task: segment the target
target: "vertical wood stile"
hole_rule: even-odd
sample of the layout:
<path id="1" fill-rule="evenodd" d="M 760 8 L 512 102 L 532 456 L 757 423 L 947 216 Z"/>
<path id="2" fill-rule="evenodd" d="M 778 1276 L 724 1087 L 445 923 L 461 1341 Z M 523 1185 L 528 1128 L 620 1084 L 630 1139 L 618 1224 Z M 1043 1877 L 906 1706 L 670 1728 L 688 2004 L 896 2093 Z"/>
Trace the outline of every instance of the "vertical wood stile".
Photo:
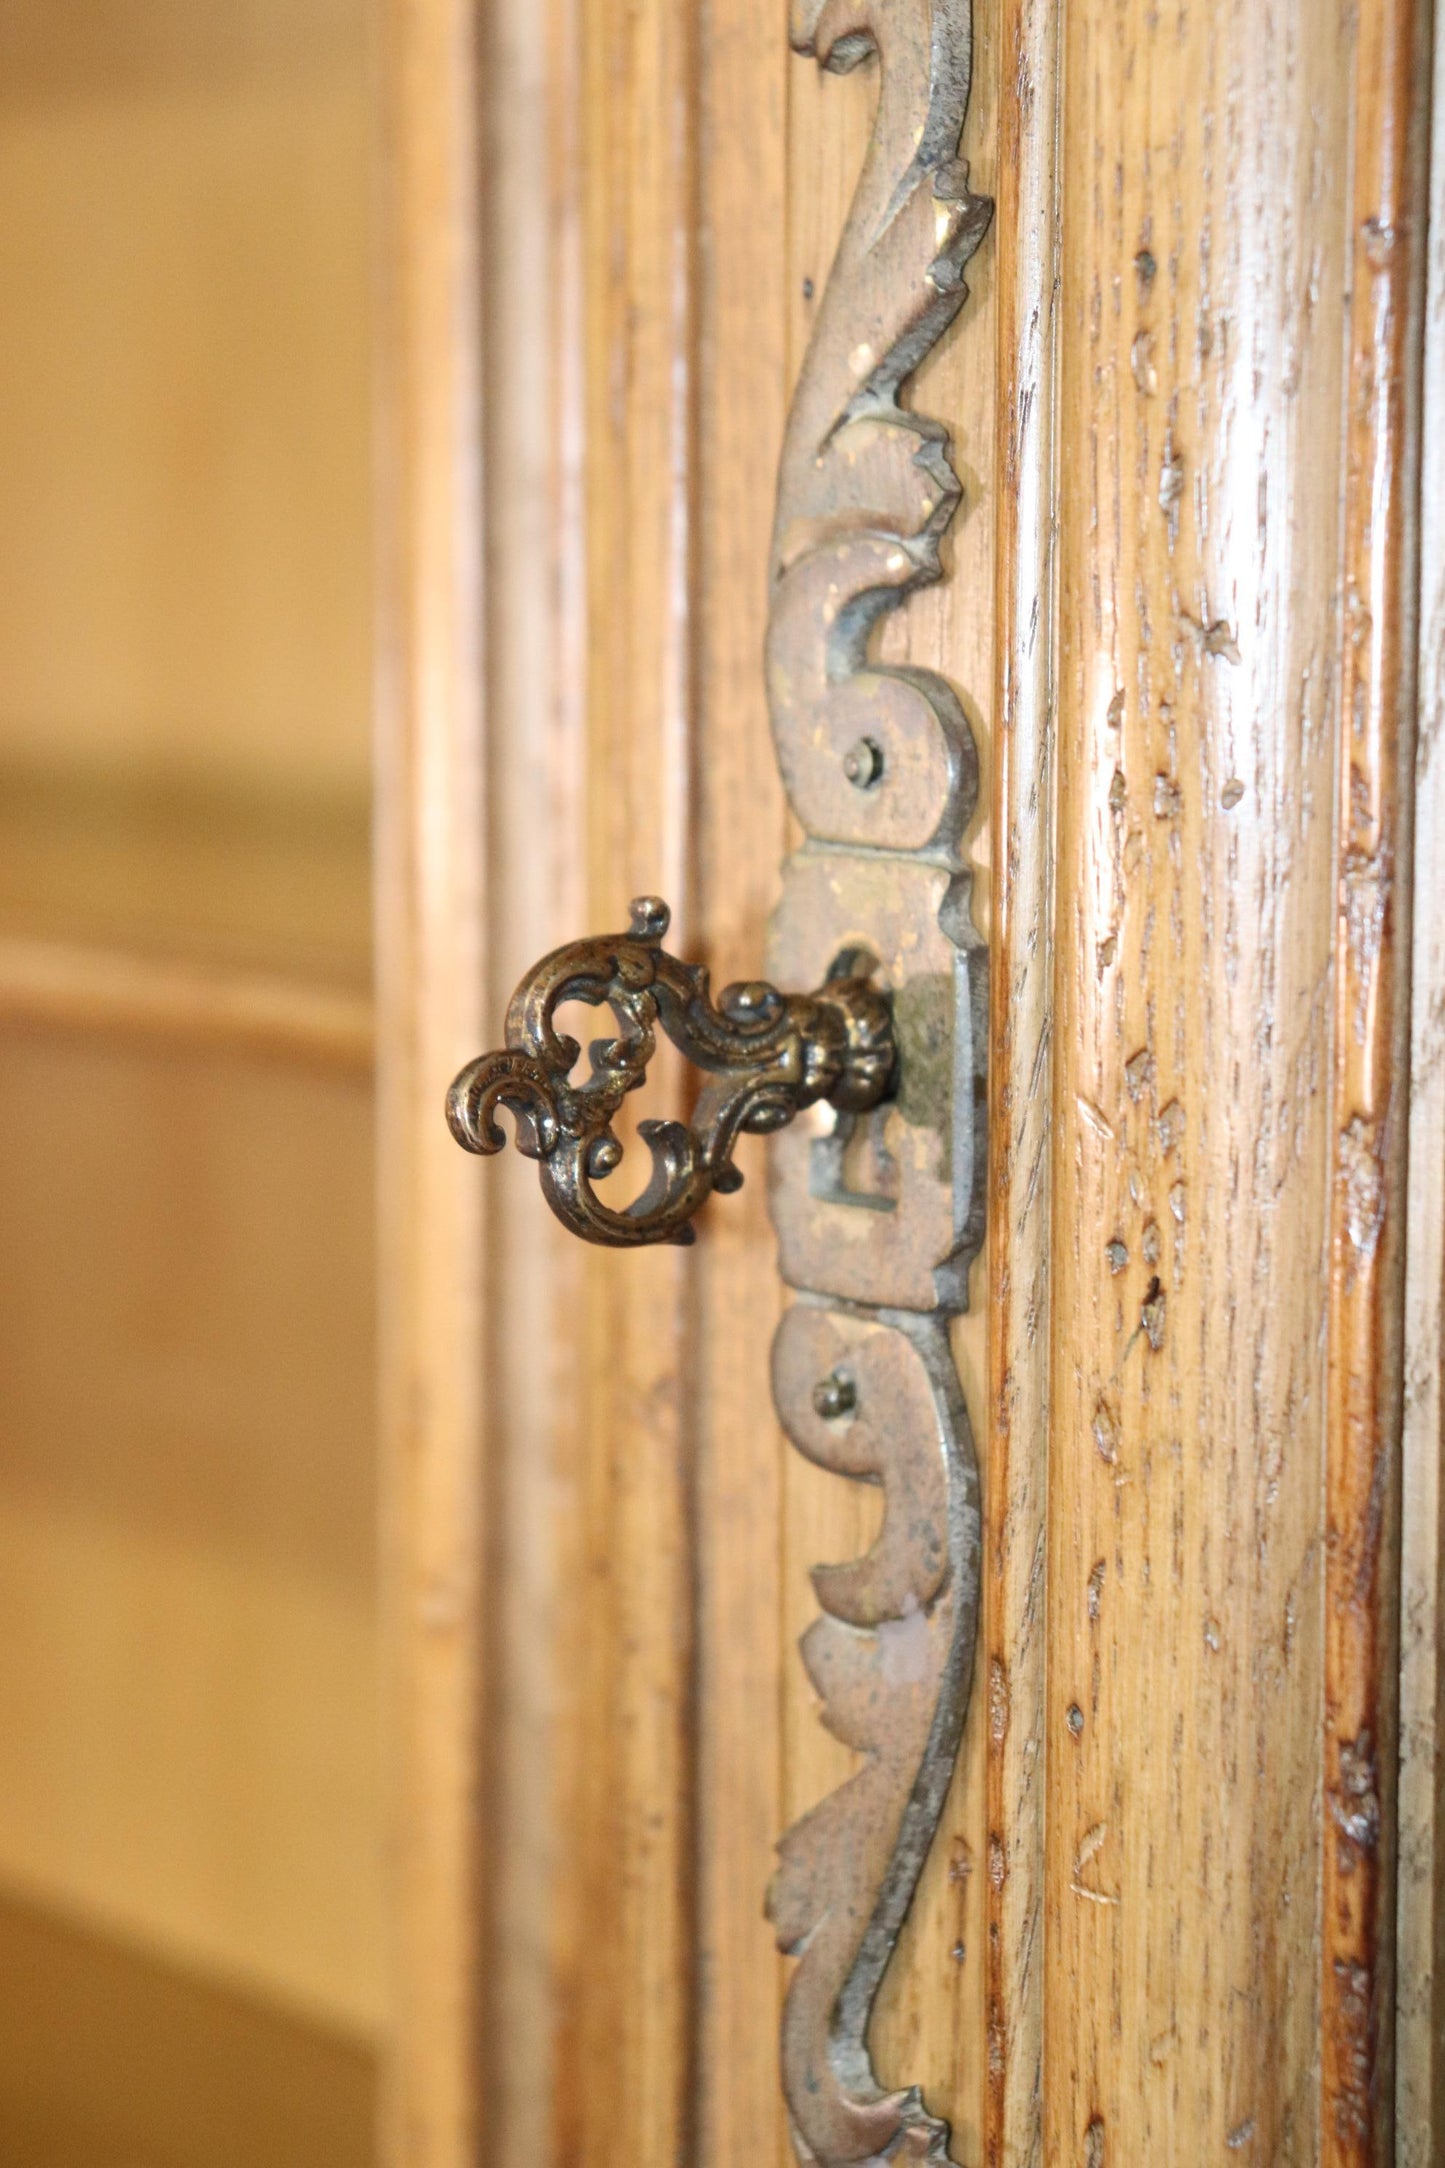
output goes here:
<path id="1" fill-rule="evenodd" d="M 473 2168 L 481 2129 L 479 2029 L 486 1946 L 481 1814 L 486 1638 L 480 1566 L 485 1534 L 483 1456 L 486 1311 L 484 1191 L 463 1179 L 439 1109 L 447 1078 L 480 1042 L 485 1013 L 479 387 L 476 78 L 471 0 L 397 0 L 383 10 L 385 107 L 384 630 L 378 759 L 378 939 L 382 1209 L 381 1259 L 389 1689 L 393 1767 L 393 2028 L 384 2119 L 384 2157 L 402 2168 Z"/>
<path id="2" fill-rule="evenodd" d="M 1411 819 L 1417 604 L 1419 289 L 1426 225 L 1424 108 L 1429 22 L 1424 0 L 1388 0 L 1359 13 L 1355 47 L 1353 173 L 1349 238 L 1337 804 L 1328 1427 L 1326 1469 L 1321 2159 L 1332 2168 L 1376 2168 L 1395 2159 L 1393 2065 L 1400 1465 L 1405 1177 L 1408 1110 Z"/>
<path id="3" fill-rule="evenodd" d="M 655 2168 L 692 2156 L 695 2081 L 695 1725 L 694 1264 L 670 1249 L 584 1259 L 575 1468 L 576 1562 L 559 1647 L 559 1823 L 566 1850 L 557 1887 L 559 1954 L 554 2151 L 558 2160 Z M 697 11 L 682 0 L 652 0 L 624 9 L 584 0 L 566 11 L 577 57 L 576 127 L 585 588 L 586 925 L 624 925 L 630 895 L 662 892 L 674 906 L 682 952 L 695 945 L 697 94 Z M 656 1062 L 657 1095 L 676 1107 L 685 1091 L 680 1063 Z"/>
<path id="4" fill-rule="evenodd" d="M 1048 1405 L 1052 975 L 1050 934 L 1053 779 L 1053 501 L 1057 239 L 1055 150 L 1058 109 L 1059 17 L 1047 0 L 1010 0 L 1003 10 L 999 182 L 999 430 L 993 920 L 990 1075 L 990 1302 L 984 1610 L 988 1760 L 987 2102 L 984 2157 L 990 2168 L 1036 2168 L 1040 2160 L 1043 1991 L 1045 1566 Z"/>
<path id="5" fill-rule="evenodd" d="M 1343 13 L 1319 0 L 1180 11 L 1082 0 L 1065 17 L 1061 146 L 1059 637 L 1048 1633 L 1044 2157 L 1101 2164 L 1140 2157 L 1377 2160 L 1388 2146 L 1388 1848 L 1393 1556 L 1389 1219 L 1380 1220 L 1404 1121 L 1384 1122 L 1391 1061 L 1400 1058 L 1398 950 L 1405 894 L 1398 741 L 1408 718 L 1411 189 L 1409 81 L 1422 75 L 1411 5 Z"/>
<path id="6" fill-rule="evenodd" d="M 762 1905 L 785 1819 L 781 1779 L 780 1674 L 794 1659 L 781 1649 L 780 1523 L 784 1450 L 769 1394 L 768 1352 L 782 1307 L 761 1140 L 747 1140 L 738 1152 L 746 1187 L 709 1216 L 698 1250 L 697 1424 L 699 1581 L 698 1947 L 699 1991 L 697 2168 L 783 2168 L 791 2160 L 777 2066 L 783 1970 Z M 697 787 L 697 933 L 717 986 L 757 975 L 786 840 L 783 794 L 773 751 L 762 670 L 770 526 L 788 390 L 786 259 L 782 245 L 759 246 L 759 234 L 776 231 L 785 194 L 787 51 L 784 18 L 773 0 L 732 0 L 701 11 L 700 258 L 699 756 Z"/>
<path id="7" fill-rule="evenodd" d="M 537 956 L 573 936 L 587 921 L 584 833 L 585 539 L 578 515 L 582 440 L 577 409 L 578 221 L 575 148 L 576 58 L 558 8 L 503 0 L 481 12 L 483 465 L 485 488 L 483 594 L 487 680 L 487 1037 L 493 1036 L 511 990 Z M 561 1733 L 561 1662 L 576 1592 L 576 1517 L 565 1509 L 581 1419 L 579 1307 L 586 1257 L 539 1203 L 534 1169 L 511 1151 L 485 1169 L 463 1168 L 460 1179 L 482 1183 L 489 1213 L 489 1703 L 487 1811 L 491 1934 L 484 1973 L 483 2057 L 488 2146 L 500 2159 L 547 2160 L 559 2068 L 555 2035 L 555 1928 L 572 1848 L 556 1792 Z"/>
<path id="8" fill-rule="evenodd" d="M 1405 1377 L 1402 1472 L 1401 1731 L 1397 1929 L 1397 2143 L 1400 2168 L 1435 2168 L 1445 2130 L 1445 1903 L 1441 1851 L 1445 1841 L 1445 1667 L 1441 1660 L 1445 1420 L 1441 1370 L 1445 1349 L 1445 914 L 1437 901 L 1445 887 L 1445 505 L 1437 482 L 1445 468 L 1445 39 L 1437 31 L 1434 48 L 1430 226 L 1424 361 L 1418 729 L 1415 762 L 1415 909 L 1413 931 Z"/>

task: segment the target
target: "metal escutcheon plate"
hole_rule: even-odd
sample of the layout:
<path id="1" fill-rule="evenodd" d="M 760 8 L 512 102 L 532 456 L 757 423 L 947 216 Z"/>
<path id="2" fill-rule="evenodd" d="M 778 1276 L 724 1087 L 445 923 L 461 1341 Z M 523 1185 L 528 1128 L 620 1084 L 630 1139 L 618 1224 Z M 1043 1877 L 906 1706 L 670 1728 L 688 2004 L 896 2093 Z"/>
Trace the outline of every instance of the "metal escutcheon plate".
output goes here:
<path id="1" fill-rule="evenodd" d="M 969 877 L 930 862 L 809 848 L 790 860 L 769 943 L 770 968 L 782 983 L 817 984 L 841 957 L 876 961 L 876 982 L 892 994 L 898 1069 L 896 1096 L 867 1115 L 849 1116 L 821 1107 L 775 1141 L 771 1157 L 772 1202 L 783 1276 L 792 1286 L 878 1308 L 925 1312 L 966 1308 L 968 1269 L 981 1241 L 985 1145 L 986 953 L 969 915 Z"/>

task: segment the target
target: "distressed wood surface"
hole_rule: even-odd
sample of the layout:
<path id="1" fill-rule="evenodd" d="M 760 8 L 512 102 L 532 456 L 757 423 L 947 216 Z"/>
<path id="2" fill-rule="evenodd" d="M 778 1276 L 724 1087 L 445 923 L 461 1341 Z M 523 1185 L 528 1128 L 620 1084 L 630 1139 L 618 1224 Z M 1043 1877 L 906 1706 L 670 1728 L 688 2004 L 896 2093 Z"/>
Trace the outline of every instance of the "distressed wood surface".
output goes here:
<path id="1" fill-rule="evenodd" d="M 947 576 L 882 629 L 883 660 L 943 669 L 976 725 L 982 807 L 966 843 L 995 930 L 990 1250 L 954 1348 L 984 1458 L 986 1666 L 938 1841 L 869 2038 L 879 2078 L 919 2080 L 957 2155 L 1009 2167 L 1221 2158 L 1300 2164 L 1388 2159 L 1391 1461 L 1399 1356 L 1386 1325 L 1397 1275 L 1401 1113 L 1378 1098 L 1399 1047 L 1407 805 L 1412 0 L 980 5 L 968 128 L 972 185 L 998 198 L 965 313 L 918 375 L 915 409 L 948 426 L 964 486 Z M 780 1831 L 850 1773 L 820 1722 L 793 1642 L 816 1614 L 807 1571 L 876 1533 L 877 1499 L 786 1452 L 767 1401 L 766 1350 L 780 1304 L 760 1158 L 744 1147 L 747 1188 L 708 1213 L 692 1256 L 567 1256 L 527 1170 L 417 1159 L 394 1196 L 438 1230 L 426 1264 L 452 1306 L 412 1320 L 413 1576 L 436 1543 L 465 1649 L 436 1621 L 411 1625 L 417 1814 L 404 1855 L 416 2014 L 401 2032 L 394 2158 L 786 2165 L 790 2148 L 776 2079 L 783 1969 L 760 1909 Z M 414 796 L 443 840 L 413 869 L 409 1077 L 552 941 L 621 923 L 632 890 L 660 889 L 722 979 L 757 970 L 788 832 L 762 702 L 768 525 L 787 402 L 871 129 L 876 70 L 839 78 L 791 57 L 773 0 L 556 0 L 491 15 L 476 75 L 488 197 L 479 272 L 483 390 L 453 370 L 463 225 L 430 224 L 432 569 L 408 589 L 436 678 L 418 709 L 466 799 Z M 471 549 L 486 558 L 487 744 L 436 688 L 473 665 L 479 637 L 448 583 Z M 1403 1976 L 1400 2098 L 1436 2086 L 1421 2003 Z M 418 187 L 473 154 L 457 130 L 413 147 Z M 1429 1477 L 1429 1392 L 1412 1388 L 1417 1484 Z M 1417 1345 L 1429 1348 L 1427 1231 L 1416 1237 Z M 484 959 L 431 898 L 486 913 Z M 483 1418 L 460 1320 L 483 1307 Z M 1384 866 L 1390 902 L 1376 920 L 1370 866 Z"/>
<path id="2" fill-rule="evenodd" d="M 1082 5 L 1067 16 L 1061 177 L 1059 766 L 1055 988 L 1053 1389 L 1049 1482 L 1045 2158 L 1096 2163 L 1141 2156 L 1356 2162 L 1388 2158 L 1389 1941 L 1383 1777 L 1393 1745 L 1390 1394 L 1398 1385 L 1375 1212 L 1395 1176 L 1386 1156 L 1352 1150 L 1383 1119 L 1395 967 L 1384 919 L 1347 924 L 1351 848 L 1403 854 L 1396 772 L 1409 611 L 1407 230 L 1421 169 L 1405 160 L 1409 6 L 1348 14 L 1299 1 L 1181 13 Z M 1350 1258 L 1351 1166 L 1355 1219 L 1371 1258 Z M 1369 979 L 1363 1035 L 1353 982 Z"/>

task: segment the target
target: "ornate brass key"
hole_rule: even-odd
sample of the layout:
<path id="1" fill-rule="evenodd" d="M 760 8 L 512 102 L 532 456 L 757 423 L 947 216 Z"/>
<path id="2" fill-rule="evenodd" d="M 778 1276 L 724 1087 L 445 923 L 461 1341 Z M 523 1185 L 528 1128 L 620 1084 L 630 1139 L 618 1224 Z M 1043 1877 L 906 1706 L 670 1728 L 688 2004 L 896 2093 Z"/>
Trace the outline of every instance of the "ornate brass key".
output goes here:
<path id="1" fill-rule="evenodd" d="M 867 1112 L 885 1098 L 895 1074 L 895 1052 L 889 996 L 853 970 L 829 980 L 814 994 L 784 994 L 765 982 L 733 983 L 712 1001 L 706 968 L 681 962 L 662 949 L 671 914 L 660 898 L 644 897 L 632 902 L 630 932 L 569 943 L 534 965 L 512 998 L 506 1021 L 506 1046 L 467 1065 L 448 1094 L 448 1119 L 457 1140 L 474 1153 L 493 1154 L 506 1142 L 495 1113 L 504 1106 L 515 1116 L 517 1148 L 539 1162 L 542 1189 L 558 1218 L 586 1240 L 617 1247 L 694 1240 L 693 1217 L 712 1191 L 734 1191 L 743 1180 L 731 1157 L 740 1133 L 773 1133 L 820 1099 L 847 1113 Z M 612 1124 L 627 1094 L 641 1085 L 656 1047 L 656 1027 L 708 1075 L 692 1123 L 653 1119 L 638 1126 L 652 1156 L 652 1176 L 640 1197 L 619 1211 L 603 1202 L 594 1185 L 618 1168 L 623 1151 Z M 619 1035 L 592 1043 L 590 1076 L 572 1081 L 581 1048 L 555 1029 L 556 1010 L 570 1000 L 611 1008 Z"/>

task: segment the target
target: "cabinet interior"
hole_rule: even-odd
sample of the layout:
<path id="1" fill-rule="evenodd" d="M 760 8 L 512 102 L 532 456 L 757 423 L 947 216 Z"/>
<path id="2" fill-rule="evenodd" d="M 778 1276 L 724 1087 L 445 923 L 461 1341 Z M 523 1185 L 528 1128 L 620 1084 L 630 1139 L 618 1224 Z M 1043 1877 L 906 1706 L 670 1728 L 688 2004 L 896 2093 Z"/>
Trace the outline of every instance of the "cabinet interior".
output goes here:
<path id="1" fill-rule="evenodd" d="M 0 268 L 9 298 L 0 352 L 0 1187 L 0 1717 L 8 1774 L 0 1793 L 0 2155 L 39 2168 L 361 2167 L 370 2160 L 382 1985 L 377 1646 L 370 866 L 372 201 L 366 0 L 108 0 L 79 12 L 10 0 L 0 11 Z"/>

